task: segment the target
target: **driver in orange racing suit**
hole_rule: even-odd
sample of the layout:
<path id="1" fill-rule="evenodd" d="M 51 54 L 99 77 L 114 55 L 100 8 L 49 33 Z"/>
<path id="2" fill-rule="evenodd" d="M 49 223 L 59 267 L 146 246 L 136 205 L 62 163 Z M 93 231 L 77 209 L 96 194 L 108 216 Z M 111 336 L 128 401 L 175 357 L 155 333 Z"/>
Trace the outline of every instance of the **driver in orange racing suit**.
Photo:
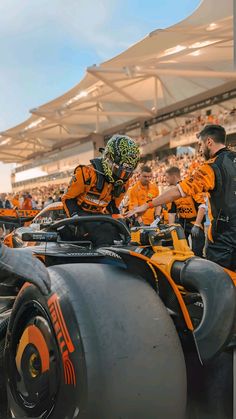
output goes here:
<path id="1" fill-rule="evenodd" d="M 109 214 L 119 214 L 118 208 L 127 190 L 129 185 L 128 181 L 137 165 L 139 160 L 139 149 L 136 143 L 130 137 L 123 135 L 113 135 L 105 147 L 102 157 L 91 160 L 91 164 L 87 166 L 79 165 L 75 170 L 68 188 L 62 198 L 62 200 L 67 216 L 71 217 L 78 215 Z M 114 240 L 120 239 L 116 230 L 112 225 L 106 222 L 97 223 L 93 223 L 91 218 L 91 222 L 85 224 L 81 231 L 82 235 L 86 240 L 90 240 L 97 246 L 103 244 L 112 244 Z"/>

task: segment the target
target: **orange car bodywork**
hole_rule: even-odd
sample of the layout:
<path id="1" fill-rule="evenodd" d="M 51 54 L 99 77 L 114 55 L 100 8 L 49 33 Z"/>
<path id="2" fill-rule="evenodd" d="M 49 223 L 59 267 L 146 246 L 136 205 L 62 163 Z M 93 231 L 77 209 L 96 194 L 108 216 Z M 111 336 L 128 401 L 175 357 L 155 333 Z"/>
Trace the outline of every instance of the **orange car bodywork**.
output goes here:
<path id="1" fill-rule="evenodd" d="M 154 253 L 151 257 L 147 257 L 141 254 L 131 251 L 130 252 L 131 255 L 142 259 L 148 264 L 151 270 L 153 266 L 154 277 L 156 272 L 155 268 L 163 273 L 166 279 L 169 283 L 177 299 L 184 317 L 188 329 L 192 331 L 194 328 L 190 316 L 183 299 L 182 292 L 182 287 L 176 285 L 171 276 L 171 269 L 174 262 L 179 261 L 184 261 L 189 258 L 195 256 L 189 247 L 185 238 L 180 240 L 177 235 L 177 231 L 173 229 L 171 233 L 173 244 L 173 249 L 170 247 L 157 246 L 153 245 L 152 246 Z M 139 242 L 139 231 L 131 233 L 131 240 L 134 242 Z M 158 272 L 156 275 L 156 279 L 158 282 Z"/>
<path id="2" fill-rule="evenodd" d="M 23 210 L 9 209 L 1 208 L 0 211 L 0 218 L 2 217 L 21 218 L 34 217 L 41 211 L 39 210 Z"/>
<path id="3" fill-rule="evenodd" d="M 30 226 L 32 223 L 36 223 L 38 218 L 42 217 L 42 223 L 47 221 L 47 219 L 46 214 L 51 212 L 52 211 L 56 211 L 63 210 L 63 206 L 62 202 L 56 202 L 49 205 L 45 208 L 41 210 L 25 210 L 5 209 L 1 209 L 0 212 L 0 219 L 1 221 L 1 216 L 5 218 L 6 217 L 10 219 L 10 217 L 13 219 L 17 218 L 21 218 L 25 219 L 29 217 L 29 221 L 24 221 L 24 227 Z M 14 231 L 11 232 L 4 237 L 4 244 L 9 247 L 13 248 L 14 247 L 13 240 Z M 28 246 L 32 246 L 35 244 L 33 243 L 29 243 L 25 245 Z M 31 218 L 34 217 L 33 219 Z"/>
<path id="4" fill-rule="evenodd" d="M 174 263 L 178 261 L 183 262 L 192 257 L 194 257 L 194 254 L 189 247 L 186 238 L 179 239 L 177 233 L 177 232 L 174 228 L 171 232 L 171 236 L 173 244 L 174 245 L 170 247 L 156 246 L 150 243 L 149 248 L 151 244 L 154 254 L 150 257 L 144 255 L 134 251 L 130 251 L 130 254 L 134 257 L 141 259 L 146 262 L 153 271 L 154 278 L 158 283 L 158 272 L 163 273 L 165 277 L 172 289 L 177 299 L 185 321 L 187 328 L 191 331 L 195 330 L 183 297 L 186 293 L 183 287 L 175 283 L 171 276 L 171 270 Z M 235 286 L 236 286 L 236 272 L 231 271 L 228 269 L 224 268 L 225 272 L 229 275 Z M 140 243 L 139 236 L 140 238 L 140 232 L 139 231 L 131 233 L 131 239 L 133 242 Z M 140 248 L 145 248 L 145 246 L 140 246 Z"/>

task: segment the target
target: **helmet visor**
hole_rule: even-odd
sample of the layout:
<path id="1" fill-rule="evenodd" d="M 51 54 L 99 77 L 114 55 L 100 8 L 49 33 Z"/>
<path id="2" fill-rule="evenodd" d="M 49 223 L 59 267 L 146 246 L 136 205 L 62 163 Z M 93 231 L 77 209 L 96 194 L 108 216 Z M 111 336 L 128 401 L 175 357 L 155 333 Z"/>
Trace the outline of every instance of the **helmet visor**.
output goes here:
<path id="1" fill-rule="evenodd" d="M 132 165 L 125 163 L 123 165 L 119 165 L 115 163 L 114 162 L 112 170 L 113 176 L 114 178 L 123 180 L 124 181 L 128 180 L 131 176 L 132 175 L 135 168 Z"/>

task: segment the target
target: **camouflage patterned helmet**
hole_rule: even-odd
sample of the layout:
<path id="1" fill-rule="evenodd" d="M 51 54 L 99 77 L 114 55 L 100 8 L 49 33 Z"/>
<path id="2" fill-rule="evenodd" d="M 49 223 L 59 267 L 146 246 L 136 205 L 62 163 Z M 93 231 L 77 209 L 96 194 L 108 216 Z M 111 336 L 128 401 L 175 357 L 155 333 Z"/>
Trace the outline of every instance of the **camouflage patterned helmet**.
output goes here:
<path id="1" fill-rule="evenodd" d="M 102 161 L 103 168 L 106 178 L 111 182 L 115 182 L 118 180 L 127 181 L 132 174 L 138 163 L 140 158 L 139 148 L 135 141 L 129 137 L 125 135 L 113 135 L 108 141 L 103 154 Z"/>

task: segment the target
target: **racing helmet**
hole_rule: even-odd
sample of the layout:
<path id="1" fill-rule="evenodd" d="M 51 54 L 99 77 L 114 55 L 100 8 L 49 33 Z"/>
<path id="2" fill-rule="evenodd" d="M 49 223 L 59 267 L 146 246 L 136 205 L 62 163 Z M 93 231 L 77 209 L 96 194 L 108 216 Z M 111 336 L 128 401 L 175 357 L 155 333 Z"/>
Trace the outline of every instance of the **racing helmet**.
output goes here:
<path id="1" fill-rule="evenodd" d="M 102 159 L 102 163 L 104 174 L 108 181 L 112 183 L 120 180 L 124 182 L 128 180 L 137 166 L 140 158 L 139 148 L 135 141 L 129 137 L 125 135 L 113 135 L 108 141 L 103 153 Z"/>

